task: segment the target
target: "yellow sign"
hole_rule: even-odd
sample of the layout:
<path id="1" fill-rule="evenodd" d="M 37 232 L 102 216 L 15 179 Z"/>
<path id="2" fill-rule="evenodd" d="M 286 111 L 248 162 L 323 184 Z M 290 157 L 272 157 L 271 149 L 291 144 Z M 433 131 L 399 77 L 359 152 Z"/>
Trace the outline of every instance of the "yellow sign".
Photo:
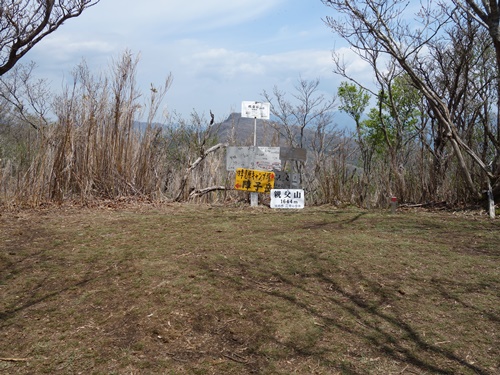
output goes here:
<path id="1" fill-rule="evenodd" d="M 275 177 L 273 172 L 265 171 L 254 170 L 241 168 L 236 168 L 236 174 L 235 183 L 234 185 L 235 189 L 240 190 L 251 192 L 268 193 L 274 188 L 274 179 Z"/>

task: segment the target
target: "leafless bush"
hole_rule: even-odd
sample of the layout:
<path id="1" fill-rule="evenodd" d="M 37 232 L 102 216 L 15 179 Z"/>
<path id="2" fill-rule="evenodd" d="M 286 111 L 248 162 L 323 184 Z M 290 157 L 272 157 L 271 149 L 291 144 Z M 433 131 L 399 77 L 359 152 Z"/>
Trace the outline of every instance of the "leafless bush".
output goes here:
<path id="1" fill-rule="evenodd" d="M 45 201 L 62 201 L 68 199 L 77 199 L 84 201 L 96 198 L 113 198 L 132 195 L 153 197 L 162 191 L 162 173 L 161 129 L 153 122 L 162 100 L 173 79 L 169 75 L 161 87 L 152 86 L 148 104 L 141 103 L 142 96 L 136 86 L 135 77 L 138 58 L 126 51 L 118 61 L 113 62 L 111 78 L 92 75 L 84 62 L 73 71 L 71 84 L 66 87 L 62 94 L 55 97 L 53 108 L 57 121 L 49 123 L 41 110 L 29 112 L 23 103 L 24 99 L 47 97 L 34 95 L 37 91 L 27 85 L 22 95 L 11 89 L 23 76 L 18 73 L 9 81 L 12 85 L 3 84 L 5 97 L 13 107 L 18 119 L 28 123 L 36 130 L 36 141 L 30 145 L 34 149 L 29 155 L 29 166 L 17 172 L 17 184 L 9 190 L 21 204 L 37 205 Z M 147 123 L 136 122 L 146 111 Z M 6 179 L 7 169 L 3 166 L 2 181 Z M 31 108 L 35 108 L 37 101 L 33 100 Z M 12 175 L 12 163 L 9 168 Z"/>

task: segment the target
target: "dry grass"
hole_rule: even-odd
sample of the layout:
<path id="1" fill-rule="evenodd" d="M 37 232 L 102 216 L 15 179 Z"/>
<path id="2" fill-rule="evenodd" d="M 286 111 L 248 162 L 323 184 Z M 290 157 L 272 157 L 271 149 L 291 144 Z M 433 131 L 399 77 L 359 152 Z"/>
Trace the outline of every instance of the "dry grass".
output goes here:
<path id="1" fill-rule="evenodd" d="M 500 223 L 478 217 L 460 217 L 445 213 L 406 212 L 395 215 L 379 212 L 310 208 L 300 211 L 275 211 L 265 208 L 188 205 L 169 205 L 160 207 L 80 210 L 66 208 L 1 214 L 0 227 L 0 372 L 15 374 L 405 374 L 494 374 L 499 372 L 499 257 Z"/>

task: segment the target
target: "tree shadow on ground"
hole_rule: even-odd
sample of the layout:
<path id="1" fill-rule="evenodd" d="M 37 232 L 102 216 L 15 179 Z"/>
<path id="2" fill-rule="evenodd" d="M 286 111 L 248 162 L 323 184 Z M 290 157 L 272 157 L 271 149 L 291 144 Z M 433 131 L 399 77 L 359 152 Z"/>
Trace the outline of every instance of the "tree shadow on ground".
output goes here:
<path id="1" fill-rule="evenodd" d="M 225 278 L 224 286 L 232 282 L 235 288 L 241 290 L 256 289 L 268 298 L 280 300 L 291 306 L 296 313 L 304 313 L 313 318 L 323 330 L 322 338 L 318 338 L 317 343 L 322 342 L 321 346 L 311 345 L 305 348 L 291 340 L 284 342 L 276 339 L 272 326 L 266 327 L 268 337 L 262 338 L 293 351 L 297 356 L 314 358 L 328 368 L 352 375 L 365 373 L 366 369 L 352 358 L 347 361 L 336 357 L 339 353 L 331 351 L 322 339 L 335 337 L 346 342 L 353 339 L 363 343 L 364 348 L 369 348 L 374 357 L 398 364 L 399 368 L 428 373 L 450 375 L 460 373 L 491 374 L 487 369 L 462 357 L 458 352 L 441 346 L 422 332 L 422 320 L 433 318 L 425 315 L 415 322 L 405 314 L 406 310 L 413 302 L 407 302 L 403 308 L 386 308 L 405 298 L 404 291 L 393 286 L 382 285 L 377 281 L 369 278 L 359 270 L 354 268 L 347 269 L 330 266 L 328 273 L 320 271 L 314 273 L 294 274 L 276 271 L 265 280 L 252 269 L 252 265 L 242 263 L 238 269 L 234 268 L 212 275 L 217 278 Z M 446 286 L 432 285 L 436 290 L 444 290 Z M 256 349 L 251 353 L 255 357 L 263 355 Z M 357 289 L 354 285 L 363 285 L 363 289 Z M 482 312 L 469 309 L 474 314 Z M 449 326 L 450 322 L 444 322 Z M 234 285 L 236 279 L 238 284 Z"/>
<path id="2" fill-rule="evenodd" d="M 406 365 L 410 365 L 427 372 L 438 374 L 456 374 L 458 369 L 467 370 L 477 374 L 489 374 L 487 370 L 469 362 L 451 351 L 431 343 L 407 320 L 397 314 L 391 314 L 384 312 L 383 306 L 391 303 L 398 298 L 394 293 L 376 282 L 370 280 L 357 270 L 352 269 L 347 277 L 351 284 L 363 284 L 370 294 L 369 298 L 360 293 L 349 291 L 335 279 L 322 273 L 312 275 L 319 283 L 325 286 L 324 290 L 313 292 L 302 285 L 300 280 L 294 281 L 290 278 L 279 274 L 274 274 L 288 287 L 283 290 L 271 290 L 269 294 L 293 304 L 320 320 L 328 327 L 334 327 L 350 335 L 354 335 L 378 349 L 379 354 Z M 327 297 L 329 301 L 351 317 L 363 328 L 355 328 L 305 302 L 306 298 L 297 299 L 297 294 L 307 297 L 310 293 L 319 293 Z M 452 363 L 451 367 L 442 365 L 443 362 Z M 345 269 L 337 272 L 345 274 Z"/>

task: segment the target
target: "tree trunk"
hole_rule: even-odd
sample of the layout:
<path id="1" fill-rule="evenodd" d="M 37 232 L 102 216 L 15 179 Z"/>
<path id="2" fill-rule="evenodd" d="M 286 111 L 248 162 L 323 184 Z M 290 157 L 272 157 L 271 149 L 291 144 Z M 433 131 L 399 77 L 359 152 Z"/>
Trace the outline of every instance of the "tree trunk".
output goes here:
<path id="1" fill-rule="evenodd" d="M 213 146 L 201 154 L 193 163 L 188 166 L 182 179 L 178 193 L 174 201 L 178 202 L 180 201 L 186 185 L 186 183 L 192 170 L 194 170 L 209 154 L 214 152 L 220 148 L 223 147 L 227 147 L 227 143 L 220 143 L 214 146 Z"/>

